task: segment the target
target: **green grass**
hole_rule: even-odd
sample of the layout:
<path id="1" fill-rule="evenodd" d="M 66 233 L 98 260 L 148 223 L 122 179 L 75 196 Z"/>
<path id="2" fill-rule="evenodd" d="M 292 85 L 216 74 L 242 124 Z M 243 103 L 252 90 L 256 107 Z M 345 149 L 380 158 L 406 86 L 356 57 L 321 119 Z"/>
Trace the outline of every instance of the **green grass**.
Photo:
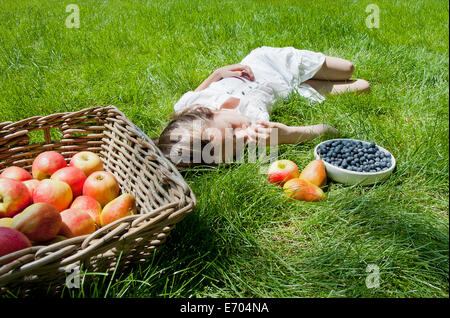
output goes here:
<path id="1" fill-rule="evenodd" d="M 147 262 L 126 273 L 116 273 L 113 281 L 99 275 L 78 290 L 66 291 L 64 295 L 74 297 L 437 297 L 449 296 L 449 181 L 449 99 L 448 3 L 444 1 L 170 1 L 0 1 L 0 121 L 15 121 L 28 117 L 101 105 L 115 104 L 151 137 L 156 136 L 168 121 L 174 104 L 183 93 L 196 87 L 217 67 L 238 62 L 255 47 L 262 46 L 290 46 L 317 51 L 351 60 L 356 66 L 355 77 L 367 79 L 373 86 L 369 95 L 348 94 L 329 98 L 322 104 L 310 104 L 295 94 L 274 112 L 273 120 L 292 125 L 327 123 L 337 127 L 343 136 L 373 141 L 390 150 L 398 160 L 397 170 L 386 182 L 374 186 L 352 187 L 331 183 L 327 190 L 327 201 L 318 203 L 287 202 L 278 188 L 267 183 L 258 172 L 258 164 L 248 164 L 208 171 L 187 171 L 186 179 L 198 198 L 198 208 L 177 225 L 166 244 Z M 280 146 L 280 157 L 295 160 L 302 169 L 312 157 L 312 149 L 319 140 L 299 145 Z M 65 5 L 77 3 L 81 12 L 79 29 L 65 28 Z M 365 6 L 375 2 L 380 9 L 380 29 L 367 29 Z M 380 287 L 366 288 L 367 264 L 376 264 L 380 270 Z"/>

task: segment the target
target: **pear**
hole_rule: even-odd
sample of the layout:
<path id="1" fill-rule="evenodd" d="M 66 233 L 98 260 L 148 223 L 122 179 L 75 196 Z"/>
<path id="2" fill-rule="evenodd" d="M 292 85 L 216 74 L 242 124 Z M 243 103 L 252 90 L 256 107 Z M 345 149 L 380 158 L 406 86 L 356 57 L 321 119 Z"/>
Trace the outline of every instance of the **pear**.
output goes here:
<path id="1" fill-rule="evenodd" d="M 306 180 L 319 187 L 322 187 L 326 185 L 327 180 L 327 176 L 325 166 L 323 161 L 321 160 L 313 160 L 303 169 L 299 177 L 300 178 Z"/>
<path id="2" fill-rule="evenodd" d="M 114 199 L 105 205 L 100 215 L 100 222 L 101 226 L 104 226 L 126 216 L 132 215 L 136 213 L 136 202 L 134 196 L 128 193 L 125 193 Z"/>
<path id="3" fill-rule="evenodd" d="M 285 183 L 283 187 L 284 191 L 284 195 L 290 198 L 303 201 L 320 201 L 325 199 L 325 195 L 321 188 L 306 180 L 299 178 L 294 178 L 289 180 Z"/>

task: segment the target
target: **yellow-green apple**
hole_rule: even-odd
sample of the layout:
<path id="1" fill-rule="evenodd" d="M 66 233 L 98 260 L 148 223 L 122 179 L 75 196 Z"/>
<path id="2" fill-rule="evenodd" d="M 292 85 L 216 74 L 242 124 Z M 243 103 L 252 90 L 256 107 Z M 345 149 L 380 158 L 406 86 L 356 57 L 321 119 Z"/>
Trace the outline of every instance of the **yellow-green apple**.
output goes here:
<path id="1" fill-rule="evenodd" d="M 75 154 L 71 159 L 69 164 L 71 167 L 75 167 L 80 169 L 85 173 L 87 177 L 91 174 L 96 171 L 103 171 L 103 164 L 101 158 L 96 154 L 92 152 L 88 151 L 82 151 Z"/>
<path id="2" fill-rule="evenodd" d="M 102 207 L 101 207 L 100 203 L 93 198 L 88 196 L 80 196 L 76 198 L 75 198 L 70 207 L 71 208 L 83 210 L 87 211 L 95 221 L 96 224 L 100 226 L 100 215 L 102 211 Z"/>
<path id="3" fill-rule="evenodd" d="M 322 201 L 325 197 L 324 193 L 322 189 L 308 181 L 303 179 L 298 178 L 294 178 L 289 180 L 285 183 L 283 187 L 285 196 L 298 200 L 307 201 Z"/>
<path id="4" fill-rule="evenodd" d="M 100 203 L 103 208 L 107 203 L 116 198 L 119 194 L 120 189 L 117 181 L 115 177 L 112 173 L 105 171 L 97 171 L 89 175 L 86 180 L 84 184 L 83 191 L 83 196 L 89 196 L 93 198 Z"/>
<path id="5" fill-rule="evenodd" d="M 21 250 L 25 248 L 31 247 L 31 243 L 27 237 L 22 233 L 16 230 L 9 227 L 0 227 L 0 257 L 4 256 L 11 253 Z M 15 259 L 11 259 L 0 265 L 0 266 L 7 263 L 11 262 Z"/>
<path id="6" fill-rule="evenodd" d="M 299 178 L 301 178 L 310 182 L 316 185 L 317 186 L 322 187 L 326 185 L 327 177 L 325 166 L 322 160 L 313 160 L 304 168 L 300 174 Z"/>
<path id="7" fill-rule="evenodd" d="M 124 193 L 104 206 L 100 218 L 101 226 L 104 226 L 126 216 L 132 215 L 136 213 L 136 202 L 134 196 L 128 193 Z"/>
<path id="8" fill-rule="evenodd" d="M 7 168 L 0 174 L 0 178 L 5 178 L 14 179 L 19 181 L 23 181 L 32 179 L 32 175 L 26 170 L 23 168 L 15 166 L 11 166 Z"/>
<path id="9" fill-rule="evenodd" d="M 96 228 L 94 219 L 90 216 L 88 212 L 83 210 L 70 208 L 61 212 L 62 221 L 66 228 L 61 232 L 66 232 L 64 236 L 71 237 L 79 236 L 94 233 Z"/>
<path id="10" fill-rule="evenodd" d="M 58 170 L 52 174 L 51 179 L 56 180 L 62 181 L 66 183 L 71 187 L 72 193 L 74 198 L 81 195 L 84 183 L 86 181 L 86 177 L 85 173 L 81 170 L 75 167 L 65 167 Z"/>
<path id="11" fill-rule="evenodd" d="M 55 238 L 61 227 L 62 221 L 59 211 L 51 204 L 42 202 L 40 203 L 35 203 L 26 208 L 26 209 L 14 218 L 11 227 L 25 234 L 31 241 L 39 243 L 45 242 Z"/>
<path id="12" fill-rule="evenodd" d="M 284 159 L 286 160 L 278 160 L 274 162 L 269 166 L 267 176 L 269 182 L 283 186 L 285 182 L 293 178 L 299 177 L 299 171 L 298 167 L 294 161 Z"/>
<path id="13" fill-rule="evenodd" d="M 67 164 L 63 156 L 59 153 L 55 151 L 46 151 L 39 154 L 34 160 L 32 164 L 32 174 L 33 178 L 40 180 L 50 178 L 51 175 L 58 170 L 64 167 L 67 167 Z"/>
<path id="14" fill-rule="evenodd" d="M 17 213 L 21 211 L 31 203 L 31 199 L 28 188 L 21 182 L 13 179 L 4 178 L 0 180 L 0 217 L 10 217 Z"/>
<path id="15" fill-rule="evenodd" d="M 32 196 L 34 191 L 38 185 L 40 181 L 40 180 L 35 179 L 32 179 L 21 182 L 28 188 L 28 189 L 30 193 L 31 198 Z"/>
<path id="16" fill-rule="evenodd" d="M 0 227 L 11 227 L 11 226 L 13 219 L 14 218 L 5 217 L 4 218 L 0 218 Z"/>
<path id="17" fill-rule="evenodd" d="M 49 179 L 45 179 L 40 181 L 39 185 L 35 189 L 33 193 L 33 202 L 36 203 L 44 202 L 52 205 L 60 212 L 64 210 L 69 206 L 72 201 L 73 197 L 72 191 L 70 187 L 67 183 L 57 180 Z"/>

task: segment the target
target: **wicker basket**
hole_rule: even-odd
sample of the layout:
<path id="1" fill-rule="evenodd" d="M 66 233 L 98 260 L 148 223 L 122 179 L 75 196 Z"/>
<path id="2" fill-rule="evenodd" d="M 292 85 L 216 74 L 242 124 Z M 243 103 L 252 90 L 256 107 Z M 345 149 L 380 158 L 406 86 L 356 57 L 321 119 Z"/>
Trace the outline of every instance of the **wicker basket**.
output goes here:
<path id="1" fill-rule="evenodd" d="M 113 106 L 91 108 L 78 111 L 54 114 L 44 117 L 36 116 L 16 122 L 0 122 L 0 172 L 5 168 L 13 165 L 22 167 L 30 171 L 33 159 L 41 152 L 51 150 L 58 151 L 68 160 L 77 152 L 87 150 L 99 154 L 103 161 L 105 170 L 111 172 L 116 176 L 122 192 L 129 192 L 135 196 L 138 210 L 138 214 L 126 217 L 99 229 L 91 235 L 79 236 L 46 246 L 35 246 L 9 254 L 0 258 L 0 265 L 11 258 L 15 260 L 0 267 L 0 294 L 8 290 L 19 295 L 28 295 L 43 285 L 55 292 L 59 291 L 64 287 L 68 275 L 78 266 L 91 272 L 102 272 L 125 269 L 129 265 L 142 262 L 149 258 L 157 247 L 163 243 L 177 222 L 181 221 L 196 205 L 195 196 L 174 165 L 167 159 L 148 137 L 135 126 L 123 113 Z M 43 133 L 45 142 L 30 144 L 30 137 L 37 133 Z M 51 140 L 54 135 L 63 136 L 55 140 Z"/>

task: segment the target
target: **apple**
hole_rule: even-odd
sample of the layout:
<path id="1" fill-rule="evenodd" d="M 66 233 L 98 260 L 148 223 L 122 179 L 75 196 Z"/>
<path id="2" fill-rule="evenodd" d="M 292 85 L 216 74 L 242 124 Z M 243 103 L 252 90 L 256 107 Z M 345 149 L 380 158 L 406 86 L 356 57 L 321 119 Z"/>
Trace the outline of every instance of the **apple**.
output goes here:
<path id="1" fill-rule="evenodd" d="M 299 170 L 297 165 L 293 161 L 289 160 L 277 160 L 270 165 L 268 169 L 267 177 L 269 182 L 283 186 L 290 179 L 299 177 Z"/>
<path id="2" fill-rule="evenodd" d="M 31 198 L 35 189 L 38 185 L 40 181 L 36 179 L 30 179 L 32 180 L 27 180 L 22 182 L 28 189 L 30 193 Z"/>
<path id="3" fill-rule="evenodd" d="M 101 207 L 100 203 L 93 198 L 88 196 L 80 196 L 76 198 L 75 198 L 70 207 L 72 210 L 72 208 L 87 211 L 95 221 L 97 223 L 96 224 L 100 226 L 100 215 L 102 211 L 102 207 Z"/>
<path id="4" fill-rule="evenodd" d="M 13 218 L 5 217 L 4 218 L 0 218 L 0 227 L 11 227 L 12 221 L 13 223 Z"/>
<path id="5" fill-rule="evenodd" d="M 77 196 L 81 195 L 84 183 L 86 181 L 86 177 L 85 173 L 81 170 L 75 167 L 65 167 L 58 170 L 52 174 L 51 179 L 61 181 L 67 183 L 70 187 L 72 191 L 73 197 L 77 197 Z"/>
<path id="6" fill-rule="evenodd" d="M 298 178 L 294 178 L 289 180 L 285 183 L 283 187 L 285 196 L 298 200 L 307 201 L 320 201 L 326 198 L 321 188 L 306 180 Z"/>
<path id="7" fill-rule="evenodd" d="M 87 178 L 91 174 L 96 171 L 103 171 L 103 163 L 100 157 L 96 154 L 92 152 L 88 151 L 82 151 L 75 154 L 71 159 L 69 163 L 69 166 L 78 168 L 84 172 Z"/>
<path id="8" fill-rule="evenodd" d="M 109 202 L 116 198 L 119 194 L 120 189 L 117 181 L 115 177 L 112 173 L 105 171 L 96 171 L 89 175 L 86 180 L 83 187 L 83 196 L 89 196 L 93 198 L 100 203 L 101 206 L 103 207 Z"/>
<path id="9" fill-rule="evenodd" d="M 84 235 L 94 233 L 96 228 L 94 220 L 87 211 L 76 209 L 71 208 L 61 212 L 62 223 L 64 224 L 64 232 L 66 237 L 72 237 Z"/>
<path id="10" fill-rule="evenodd" d="M 31 202 L 31 197 L 28 189 L 22 182 L 12 179 L 4 178 L 0 180 L 0 217 L 10 217 L 26 208 Z"/>
<path id="11" fill-rule="evenodd" d="M 6 255 L 32 246 L 28 238 L 22 233 L 14 229 L 7 227 L 0 227 L 0 257 L 1 257 Z M 3 264 L 0 263 L 0 266 L 13 261 L 13 259 L 7 261 Z"/>
<path id="12" fill-rule="evenodd" d="M 33 202 L 36 203 L 44 202 L 52 205 L 60 212 L 66 209 L 70 204 L 72 202 L 73 196 L 70 186 L 66 183 L 58 180 L 49 179 L 45 179 L 40 181 L 39 185 L 36 188 L 33 193 Z"/>
<path id="13" fill-rule="evenodd" d="M 325 166 L 323 161 L 321 160 L 313 160 L 304 168 L 300 174 L 299 178 L 309 181 L 317 186 L 322 187 L 326 185 L 327 177 Z"/>
<path id="14" fill-rule="evenodd" d="M 32 175 L 26 170 L 23 168 L 15 166 L 11 166 L 7 168 L 0 174 L 0 178 L 5 178 L 14 179 L 19 181 L 23 181 L 32 179 Z"/>
<path id="15" fill-rule="evenodd" d="M 62 168 L 68 166 L 63 156 L 59 153 L 55 151 L 46 151 L 39 154 L 34 160 L 32 164 L 32 174 L 35 179 L 41 180 L 49 178 L 53 173 Z"/>

